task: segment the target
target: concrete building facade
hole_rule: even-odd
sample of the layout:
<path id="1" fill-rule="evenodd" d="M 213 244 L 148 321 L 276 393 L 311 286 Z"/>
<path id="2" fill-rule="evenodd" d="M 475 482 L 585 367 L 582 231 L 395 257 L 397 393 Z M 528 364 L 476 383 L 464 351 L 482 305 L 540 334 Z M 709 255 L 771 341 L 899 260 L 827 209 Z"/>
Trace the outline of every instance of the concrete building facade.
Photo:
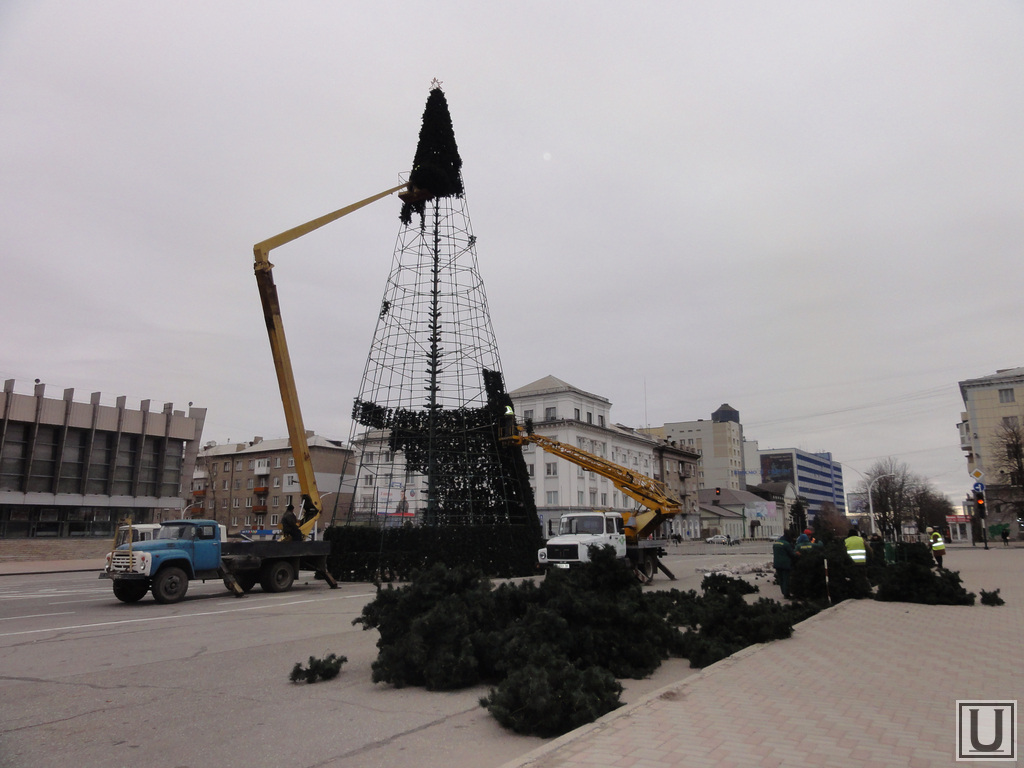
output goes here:
<path id="1" fill-rule="evenodd" d="M 258 436 L 250 442 L 224 444 L 207 443 L 199 453 L 191 486 L 191 502 L 185 511 L 185 517 L 213 519 L 226 526 L 230 535 L 249 530 L 264 530 L 276 528 L 288 505 L 294 503 L 296 514 L 300 513 L 302 496 L 289 438 L 266 440 Z M 353 452 L 341 442 L 327 439 L 307 430 L 308 446 L 317 484 L 323 503 L 320 531 L 334 518 L 340 521 L 348 511 L 354 477 Z"/>
<path id="2" fill-rule="evenodd" d="M 1007 478 L 999 476 L 1003 463 L 997 455 L 1000 448 L 999 435 L 1003 427 L 1021 427 L 1024 423 L 1024 368 L 1002 369 L 991 375 L 958 382 L 964 406 L 959 427 L 961 446 L 967 460 L 967 475 L 979 469 L 984 473 L 983 481 L 987 484 L 999 485 L 1008 484 Z"/>
<path id="3" fill-rule="evenodd" d="M 737 411 L 726 403 L 713 413 L 710 421 L 704 420 L 665 423 L 662 427 L 645 431 L 658 436 L 681 448 L 696 451 L 701 457 L 698 484 L 699 488 L 726 488 L 734 490 L 744 490 L 746 486 L 743 428 Z"/>
<path id="4" fill-rule="evenodd" d="M 73 389 L 65 389 L 61 398 L 47 398 L 44 384 L 36 382 L 32 395 L 16 393 L 14 380 L 6 380 L 0 402 L 0 537 L 110 537 L 120 521 L 130 516 L 135 523 L 154 522 L 180 516 L 186 503 L 184 492 L 189 489 L 207 410 L 190 406 L 187 414 L 167 402 L 160 411 L 150 411 L 150 400 L 142 401 L 139 409 L 128 409 L 125 397 L 118 397 L 114 405 L 103 405 L 101 392 L 92 393 L 89 402 L 75 402 Z"/>

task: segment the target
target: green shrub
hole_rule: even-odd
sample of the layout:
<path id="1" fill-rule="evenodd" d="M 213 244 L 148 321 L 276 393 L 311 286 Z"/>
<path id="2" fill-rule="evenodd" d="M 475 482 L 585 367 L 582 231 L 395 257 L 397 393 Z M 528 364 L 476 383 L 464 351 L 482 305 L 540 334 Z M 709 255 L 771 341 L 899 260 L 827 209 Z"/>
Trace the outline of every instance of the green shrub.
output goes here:
<path id="1" fill-rule="evenodd" d="M 947 570 L 935 570 L 918 562 L 899 562 L 884 570 L 875 597 L 879 601 L 892 601 L 918 603 L 933 605 L 974 605 L 975 595 L 963 589 L 959 573 Z"/>
<path id="2" fill-rule="evenodd" d="M 450 569 L 438 564 L 417 572 L 407 586 L 381 588 L 354 623 L 379 630 L 378 657 L 373 664 L 373 680 L 397 686 L 418 685 L 434 690 L 459 688 L 485 681 L 497 685 L 481 702 L 503 725 L 523 734 L 558 735 L 617 707 L 621 688 L 614 679 L 648 677 L 668 656 L 688 656 L 693 666 L 705 666 L 750 644 L 790 636 L 793 623 L 809 615 L 809 608 L 763 600 L 748 605 L 744 596 L 757 589 L 745 581 L 722 576 L 707 577 L 704 594 L 642 590 L 630 566 L 607 548 L 591 551 L 591 562 L 568 571 L 551 570 L 542 582 L 505 583 L 494 589 L 478 570 L 465 567 Z"/>
<path id="3" fill-rule="evenodd" d="M 1004 605 L 1005 601 L 999 596 L 1000 589 L 996 589 L 993 593 L 985 590 L 980 590 L 980 601 L 981 605 L 994 606 Z"/>
<path id="4" fill-rule="evenodd" d="M 794 598 L 822 603 L 830 600 L 833 605 L 847 599 L 861 599 L 871 596 L 871 587 L 867 575 L 867 566 L 853 564 L 842 541 L 834 541 L 822 547 L 815 547 L 797 557 L 791 576 L 791 592 Z M 826 561 L 827 565 L 827 583 L 826 578 Z"/>
<path id="5" fill-rule="evenodd" d="M 290 674 L 290 682 L 297 683 L 304 680 L 308 683 L 313 683 L 323 680 L 329 680 L 338 676 L 342 665 L 347 662 L 347 657 L 337 655 L 333 653 L 322 659 L 318 659 L 312 656 L 309 657 L 308 668 L 304 668 L 301 663 L 296 662 Z"/>
<path id="6" fill-rule="evenodd" d="M 519 733 L 548 737 L 560 735 L 594 720 L 619 706 L 622 687 L 610 672 L 599 667 L 581 669 L 562 657 L 554 657 L 541 664 L 528 664 L 513 671 L 480 702 L 502 726 Z"/>
<path id="7" fill-rule="evenodd" d="M 471 686 L 492 675 L 491 670 L 481 669 L 474 641 L 479 634 L 496 631 L 493 591 L 489 581 L 476 569 L 465 567 L 451 569 L 438 564 L 415 574 L 410 584 L 400 588 L 388 587 L 379 590 L 375 599 L 366 605 L 354 624 L 362 624 L 364 629 L 376 628 L 381 635 L 377 643 L 379 654 L 372 666 L 374 682 L 387 682 L 397 687 L 412 685 L 423 686 L 430 690 L 446 690 Z"/>
<path id="8" fill-rule="evenodd" d="M 814 614 L 816 610 L 813 606 L 798 604 L 783 604 L 762 598 L 753 603 L 747 603 L 743 596 L 757 589 L 744 580 L 718 575 L 704 579 L 705 594 L 701 596 L 692 591 L 682 592 L 675 590 L 646 593 L 645 597 L 654 610 L 671 625 L 686 628 L 676 654 L 688 658 L 691 667 L 700 668 L 716 662 L 752 644 L 790 637 L 794 624 Z"/>

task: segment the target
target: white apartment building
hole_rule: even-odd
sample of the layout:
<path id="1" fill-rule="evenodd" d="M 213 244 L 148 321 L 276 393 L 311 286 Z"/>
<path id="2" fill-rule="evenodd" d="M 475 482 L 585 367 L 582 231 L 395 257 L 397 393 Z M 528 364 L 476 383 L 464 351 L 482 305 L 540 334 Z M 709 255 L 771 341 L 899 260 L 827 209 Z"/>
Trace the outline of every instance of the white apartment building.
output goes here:
<path id="1" fill-rule="evenodd" d="M 610 423 L 611 402 L 606 398 L 580 389 L 553 376 L 548 376 L 510 392 L 519 424 L 529 420 L 537 433 L 580 448 L 651 477 L 657 474 L 657 441 L 632 429 Z M 618 490 L 610 480 L 532 445 L 523 448 L 544 536 L 552 536 L 557 530 L 558 518 L 566 512 L 584 509 L 601 509 L 622 512 L 635 510 L 636 503 Z M 681 526 L 682 520 L 673 520 L 670 525 Z M 665 533 L 675 533 L 674 528 Z"/>
<path id="2" fill-rule="evenodd" d="M 1008 484 L 1006 478 L 1000 476 L 1001 462 L 994 456 L 999 447 L 998 435 L 1002 426 L 1019 426 L 1024 423 L 1024 367 L 1000 370 L 989 376 L 958 382 L 965 409 L 961 414 L 959 426 L 961 445 L 968 463 L 968 473 L 981 469 L 985 485 L 999 485 Z M 1019 389 L 1021 396 L 1016 396 Z"/>

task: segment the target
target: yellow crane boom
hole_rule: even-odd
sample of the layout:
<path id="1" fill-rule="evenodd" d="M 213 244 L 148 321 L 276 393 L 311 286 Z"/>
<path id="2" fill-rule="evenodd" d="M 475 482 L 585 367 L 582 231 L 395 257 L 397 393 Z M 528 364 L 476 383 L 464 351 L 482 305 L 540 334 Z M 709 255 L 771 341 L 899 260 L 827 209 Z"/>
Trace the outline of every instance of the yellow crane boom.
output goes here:
<path id="1" fill-rule="evenodd" d="M 399 185 L 278 234 L 254 245 L 254 271 L 260 295 L 286 420 L 292 452 L 301 490 L 304 518 L 301 529 L 304 534 L 309 534 L 322 510 L 322 502 L 316 483 L 283 325 L 277 291 L 272 274 L 273 265 L 269 260 L 269 252 L 384 197 L 408 188 L 408 192 L 399 196 L 404 200 L 429 199 L 429 193 L 410 187 L 407 183 Z"/>
<path id="2" fill-rule="evenodd" d="M 682 506 L 663 482 L 631 470 L 597 455 L 546 436 L 530 433 L 516 426 L 505 439 L 517 445 L 535 444 L 551 454 L 559 456 L 583 468 L 607 478 L 624 493 L 645 507 L 647 511 L 625 517 L 627 540 L 634 542 L 649 535 L 664 521 L 682 512 Z"/>

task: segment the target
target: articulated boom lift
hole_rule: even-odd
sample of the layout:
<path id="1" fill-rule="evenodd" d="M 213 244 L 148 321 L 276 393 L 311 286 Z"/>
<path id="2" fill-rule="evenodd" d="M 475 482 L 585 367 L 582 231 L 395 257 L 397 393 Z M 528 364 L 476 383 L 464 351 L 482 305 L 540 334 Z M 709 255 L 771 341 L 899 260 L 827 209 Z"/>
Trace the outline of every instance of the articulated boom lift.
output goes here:
<path id="1" fill-rule="evenodd" d="M 663 522 L 681 513 L 682 507 L 663 482 L 630 470 L 595 454 L 545 436 L 531 433 L 519 426 L 506 439 L 517 445 L 535 444 L 550 453 L 562 457 L 579 466 L 609 479 L 618 489 L 644 506 L 647 510 L 636 514 L 623 514 L 627 540 L 631 545 L 649 535 Z"/>
<path id="2" fill-rule="evenodd" d="M 254 245 L 254 269 L 261 299 L 286 419 L 291 447 L 302 496 L 303 523 L 300 527 L 304 535 L 309 535 L 322 511 L 322 501 L 317 486 L 310 456 L 291 363 L 285 336 L 278 297 L 271 270 L 275 267 L 269 260 L 269 252 L 369 204 L 401 190 L 409 190 L 399 195 L 402 200 L 413 202 L 430 198 L 429 192 L 402 184 L 298 226 Z"/>

